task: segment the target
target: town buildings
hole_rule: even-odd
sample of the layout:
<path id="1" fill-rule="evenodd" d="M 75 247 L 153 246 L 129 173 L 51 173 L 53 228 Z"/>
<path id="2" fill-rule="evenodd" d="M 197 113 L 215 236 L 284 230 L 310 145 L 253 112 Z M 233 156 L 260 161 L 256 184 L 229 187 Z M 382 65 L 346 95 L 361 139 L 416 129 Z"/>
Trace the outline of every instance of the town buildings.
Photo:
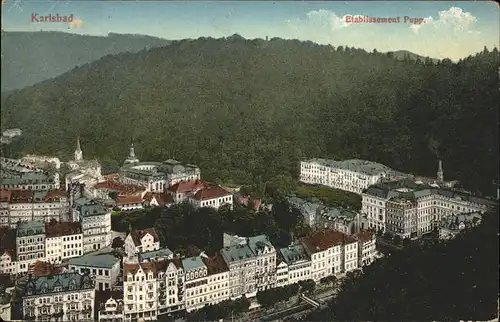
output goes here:
<path id="1" fill-rule="evenodd" d="M 56 190 L 60 188 L 59 173 L 52 173 L 45 171 L 23 162 L 21 160 L 9 159 L 1 157 L 0 160 L 0 189 L 11 189 L 34 190 L 41 190 L 45 191 L 50 190 Z"/>
<path id="2" fill-rule="evenodd" d="M 376 247 L 376 234 L 373 232 L 375 231 L 363 230 L 352 236 L 358 241 L 358 267 L 369 265 L 374 262 L 377 257 L 378 253 Z"/>
<path id="3" fill-rule="evenodd" d="M 248 244 L 246 238 L 241 238 L 234 236 L 229 237 L 236 237 L 232 240 L 224 239 L 224 247 L 220 252 L 225 262 L 229 269 L 229 290 L 231 299 L 235 299 L 245 295 L 249 297 L 255 296 L 257 292 L 256 283 L 256 258 Z"/>
<path id="4" fill-rule="evenodd" d="M 129 154 L 120 170 L 120 180 L 122 183 L 136 185 L 145 187 L 149 192 L 162 192 L 167 188 L 179 182 L 184 181 L 199 180 L 201 172 L 197 166 L 189 164 L 183 165 L 179 162 L 171 159 L 161 162 L 139 162 L 139 160 L 136 156 L 134 147 L 132 143 Z"/>
<path id="5" fill-rule="evenodd" d="M 80 173 L 85 175 L 92 179 L 93 184 L 103 180 L 103 177 L 101 173 L 101 166 L 97 160 L 84 160 L 83 156 L 83 152 L 80 145 L 80 139 L 78 136 L 77 140 L 77 144 L 76 149 L 74 153 L 74 159 L 66 163 L 71 169 L 77 173 Z M 88 184 L 89 186 L 92 184 Z"/>
<path id="6" fill-rule="evenodd" d="M 175 203 L 186 201 L 197 207 L 211 207 L 216 209 L 226 204 L 232 208 L 233 204 L 233 196 L 231 192 L 220 186 L 200 180 L 193 180 L 189 181 L 182 181 L 175 184 L 167 189 L 167 192 L 172 198 Z"/>
<path id="7" fill-rule="evenodd" d="M 39 221 L 48 222 L 52 220 L 63 221 L 67 221 L 71 220 L 69 213 L 69 199 L 67 193 L 62 190 L 37 191 L 33 190 L 5 190 L 0 190 L 0 225 L 15 227 L 18 222 Z"/>
<path id="8" fill-rule="evenodd" d="M 394 171 L 384 165 L 369 161 L 354 159 L 341 161 L 321 159 L 312 159 L 300 162 L 300 181 L 309 184 L 318 184 L 359 194 L 371 185 L 375 184 L 381 179 L 390 177 Z"/>
<path id="9" fill-rule="evenodd" d="M 68 269 L 72 271 L 81 273 L 87 270 L 95 280 L 95 286 L 96 290 L 107 290 L 112 288 L 117 283 L 120 272 L 120 265 L 121 259 L 112 254 L 111 250 L 104 249 L 91 253 L 89 253 L 79 257 L 72 258 L 67 261 Z"/>
<path id="10" fill-rule="evenodd" d="M 311 279 L 318 281 L 325 277 L 335 274 L 344 273 L 358 268 L 358 244 L 355 239 L 340 232 L 327 229 L 314 233 L 302 239 L 302 244 L 308 255 L 311 259 Z"/>
<path id="11" fill-rule="evenodd" d="M 285 248 L 280 248 L 278 255 L 280 262 L 277 267 L 277 287 L 293 284 L 303 280 L 311 279 L 311 261 L 303 245 L 301 244 L 294 245 L 291 245 Z M 278 272 L 278 270 L 281 274 L 281 279 Z"/>
<path id="12" fill-rule="evenodd" d="M 135 230 L 131 230 L 125 239 L 124 243 L 125 251 L 128 257 L 132 257 L 137 254 L 146 252 L 150 252 L 155 251 L 160 249 L 160 244 L 158 236 L 156 230 L 153 228 L 145 228 L 147 229 Z"/>
<path id="13" fill-rule="evenodd" d="M 16 255 L 18 260 L 17 263 L 17 273 L 22 272 L 27 272 L 31 263 L 32 265 L 36 260 L 45 258 L 45 224 L 41 221 L 30 221 L 32 222 L 19 223 L 16 230 Z"/>
<path id="14" fill-rule="evenodd" d="M 34 155 L 30 155 L 28 154 L 21 159 L 21 162 L 29 164 L 35 167 L 43 168 L 52 167 L 55 169 L 60 169 L 62 163 L 59 158 L 55 157 L 44 156 Z"/>
<path id="15" fill-rule="evenodd" d="M 464 213 L 456 214 L 446 217 L 442 218 L 438 225 L 439 233 L 439 238 L 443 240 L 451 239 L 455 237 L 465 229 L 469 229 L 475 227 L 481 223 L 482 217 L 481 212 L 474 212 L 472 213 Z"/>
<path id="16" fill-rule="evenodd" d="M 73 217 L 76 221 L 80 221 L 82 225 L 83 237 L 84 253 L 86 253 L 111 245 L 111 211 L 103 206 L 102 204 L 93 199 L 88 199 L 84 197 L 74 200 L 73 211 Z"/>
<path id="17" fill-rule="evenodd" d="M 45 249 L 46 253 L 45 258 L 49 263 L 60 263 L 64 260 L 69 258 L 81 256 L 83 255 L 83 237 L 82 226 L 80 222 L 57 222 L 55 220 L 45 224 Z"/>
<path id="18" fill-rule="evenodd" d="M 124 321 L 124 316 L 123 312 L 124 308 L 123 299 L 123 292 L 117 291 L 105 290 L 107 291 L 96 291 L 95 296 L 95 309 L 98 313 L 97 320 L 100 322 L 120 322 Z"/>
<path id="19" fill-rule="evenodd" d="M 20 280 L 18 284 L 19 290 L 22 297 L 23 320 L 36 320 L 47 321 L 54 317 L 64 321 L 92 320 L 94 315 L 94 296 L 95 294 L 93 278 L 87 273 L 83 274 L 75 273 L 64 273 L 46 276 L 36 276 L 28 275 Z"/>
<path id="20" fill-rule="evenodd" d="M 11 139 L 15 137 L 23 135 L 22 134 L 22 130 L 18 128 L 13 128 L 11 129 L 6 129 L 6 130 L 2 132 L 2 136 Z"/>
<path id="21" fill-rule="evenodd" d="M 406 178 L 405 180 L 386 182 L 371 186 L 362 193 L 362 211 L 368 218 L 369 228 L 398 235 L 405 238 L 417 237 L 432 231 L 441 219 L 457 213 L 483 212 L 498 203 L 491 200 L 480 198 L 464 191 L 430 186 L 425 184 L 420 184 Z"/>

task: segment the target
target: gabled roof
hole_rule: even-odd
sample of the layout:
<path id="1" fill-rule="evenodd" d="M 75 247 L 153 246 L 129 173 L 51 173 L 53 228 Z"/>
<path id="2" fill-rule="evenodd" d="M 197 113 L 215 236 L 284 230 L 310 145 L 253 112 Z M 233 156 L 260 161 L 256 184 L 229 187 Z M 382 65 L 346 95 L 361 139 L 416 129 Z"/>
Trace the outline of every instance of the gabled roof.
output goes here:
<path id="1" fill-rule="evenodd" d="M 357 233 L 358 234 L 353 235 L 354 238 L 364 243 L 372 241 L 375 234 L 373 231 L 369 230 L 363 230 Z"/>
<path id="2" fill-rule="evenodd" d="M 34 264 L 33 269 L 32 271 L 34 276 L 48 276 L 50 275 L 59 274 L 63 272 L 63 268 L 59 266 L 57 266 L 48 262 L 37 260 Z"/>
<path id="3" fill-rule="evenodd" d="M 155 228 L 144 228 L 146 229 L 135 230 L 131 230 L 130 234 L 135 245 L 135 246 L 139 246 L 143 243 L 141 243 L 141 239 L 147 234 L 149 234 L 154 238 L 154 242 L 158 242 L 159 240 L 158 236 L 156 232 Z"/>
<path id="4" fill-rule="evenodd" d="M 208 272 L 209 275 L 218 274 L 229 271 L 229 269 L 222 256 L 218 253 L 217 253 L 212 257 L 208 257 L 201 256 L 201 258 L 203 262 L 207 268 Z"/>
<path id="5" fill-rule="evenodd" d="M 209 184 L 208 183 L 204 181 L 200 180 L 190 180 L 188 181 L 181 181 L 175 184 L 167 189 L 169 192 L 176 193 L 185 193 L 192 192 L 205 186 Z"/>
<path id="6" fill-rule="evenodd" d="M 204 187 L 199 190 L 194 194 L 193 199 L 201 201 L 213 199 L 222 197 L 227 196 L 232 196 L 232 193 L 221 187 L 216 185 L 209 185 Z"/>
<path id="7" fill-rule="evenodd" d="M 82 227 L 80 222 L 61 222 L 53 221 L 45 224 L 45 228 L 46 238 L 73 235 L 82 233 Z"/>
<path id="8" fill-rule="evenodd" d="M 125 196 L 118 196 L 116 200 L 116 204 L 119 205 L 138 204 L 144 203 L 142 198 L 141 195 L 127 195 Z"/>

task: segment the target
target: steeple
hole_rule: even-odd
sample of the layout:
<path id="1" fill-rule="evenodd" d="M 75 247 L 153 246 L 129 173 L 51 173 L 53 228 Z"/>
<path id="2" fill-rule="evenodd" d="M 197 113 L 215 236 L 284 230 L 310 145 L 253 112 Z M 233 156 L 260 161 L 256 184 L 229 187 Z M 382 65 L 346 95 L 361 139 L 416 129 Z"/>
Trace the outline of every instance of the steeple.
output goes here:
<path id="1" fill-rule="evenodd" d="M 77 146 L 75 151 L 74 154 L 75 161 L 82 161 L 83 159 L 83 153 L 81 149 L 79 138 L 79 135 L 77 138 Z"/>
<path id="2" fill-rule="evenodd" d="M 125 164 L 130 164 L 139 163 L 139 159 L 136 157 L 135 152 L 134 143 L 132 142 L 129 150 L 129 154 L 127 158 L 124 163 Z"/>
<path id="3" fill-rule="evenodd" d="M 132 141 L 131 146 L 129 152 L 129 159 L 134 159 L 136 158 L 135 153 L 134 145 Z"/>
<path id="4" fill-rule="evenodd" d="M 442 160 L 439 160 L 438 164 L 437 179 L 438 181 L 443 182 L 444 180 L 444 176 L 442 164 Z"/>

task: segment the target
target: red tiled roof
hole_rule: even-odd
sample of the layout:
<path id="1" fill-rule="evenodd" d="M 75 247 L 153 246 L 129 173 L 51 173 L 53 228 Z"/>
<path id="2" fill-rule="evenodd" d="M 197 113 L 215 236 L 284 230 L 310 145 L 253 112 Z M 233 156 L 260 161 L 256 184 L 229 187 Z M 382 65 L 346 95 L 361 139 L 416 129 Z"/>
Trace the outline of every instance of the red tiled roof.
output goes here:
<path id="1" fill-rule="evenodd" d="M 144 262 L 140 263 L 123 263 L 123 274 L 124 276 L 129 273 L 135 275 L 140 266 L 145 273 L 152 271 L 155 276 L 158 272 L 167 270 L 169 263 L 173 263 L 177 268 L 182 268 L 181 260 L 177 258 L 174 259 L 157 261 Z"/>
<path id="2" fill-rule="evenodd" d="M 158 242 L 159 240 L 158 236 L 155 229 L 153 228 L 144 228 L 146 229 L 136 230 L 132 230 L 130 233 L 134 242 L 135 246 L 140 246 L 141 244 L 141 240 L 146 234 L 150 234 L 154 238 L 154 242 Z"/>
<path id="3" fill-rule="evenodd" d="M 152 271 L 155 276 L 156 274 L 156 262 L 152 261 L 151 262 L 133 263 L 132 264 L 128 263 L 124 263 L 123 266 L 123 274 L 125 275 L 129 273 L 135 275 L 136 273 L 139 269 L 140 266 L 144 272 L 147 273 L 151 271 Z"/>
<path id="4" fill-rule="evenodd" d="M 142 195 L 127 195 L 125 196 L 118 196 L 116 200 L 116 204 L 119 205 L 136 204 L 144 202 L 141 196 Z"/>
<path id="5" fill-rule="evenodd" d="M 30 190 L 12 190 L 11 194 L 11 198 L 10 202 L 13 203 L 24 203 L 29 202 L 27 203 L 32 203 L 34 199 L 34 191 Z"/>
<path id="6" fill-rule="evenodd" d="M 363 230 L 353 236 L 355 238 L 364 243 L 372 241 L 374 236 L 375 235 L 373 231 L 369 230 Z"/>
<path id="7" fill-rule="evenodd" d="M 172 196 L 168 194 L 153 194 L 153 197 L 161 207 L 162 206 L 166 204 L 172 204 L 174 203 L 173 196 Z"/>
<path id="8" fill-rule="evenodd" d="M 67 197 L 67 192 L 64 190 L 49 190 L 46 194 L 42 199 L 44 201 L 50 201 L 63 197 Z"/>
<path id="9" fill-rule="evenodd" d="M 81 222 L 62 222 L 52 221 L 45 224 L 45 230 L 47 238 L 63 236 L 74 235 L 82 232 Z"/>
<path id="10" fill-rule="evenodd" d="M 204 181 L 200 180 L 190 180 L 188 181 L 182 181 L 172 186 L 167 189 L 169 192 L 178 193 L 183 193 L 192 192 L 205 186 L 209 184 L 208 183 Z"/>
<path id="11" fill-rule="evenodd" d="M 355 239 L 341 232 L 335 231 L 329 229 L 325 229 L 303 238 L 301 239 L 303 244 L 305 248 L 309 254 L 314 253 L 325 250 L 331 247 L 347 243 L 352 243 L 356 241 Z"/>
<path id="12" fill-rule="evenodd" d="M 230 192 L 219 186 L 215 185 L 210 185 L 201 189 L 197 192 L 195 194 L 192 199 L 198 200 L 200 201 L 213 199 L 230 195 L 232 195 Z"/>
<path id="13" fill-rule="evenodd" d="M 95 186 L 95 188 L 101 189 L 105 189 L 117 191 L 120 194 L 130 194 L 140 192 L 146 190 L 145 187 L 135 185 L 125 184 L 112 180 L 105 180 L 107 181 L 98 182 Z"/>
<path id="14" fill-rule="evenodd" d="M 0 202 L 10 202 L 11 198 L 12 191 L 7 189 L 1 189 L 0 192 Z"/>
<path id="15" fill-rule="evenodd" d="M 62 273 L 62 268 L 45 261 L 37 260 L 34 264 L 33 271 L 33 275 L 36 276 L 47 276 Z"/>
<path id="16" fill-rule="evenodd" d="M 143 197 L 141 198 L 145 201 L 146 201 L 150 202 L 152 200 L 154 193 L 152 192 L 149 192 L 145 193 Z"/>
<path id="17" fill-rule="evenodd" d="M 202 260 L 206 266 L 208 270 L 208 274 L 210 275 L 217 274 L 228 271 L 229 269 L 226 264 L 221 254 L 217 253 L 212 257 L 208 257 L 201 256 Z"/>

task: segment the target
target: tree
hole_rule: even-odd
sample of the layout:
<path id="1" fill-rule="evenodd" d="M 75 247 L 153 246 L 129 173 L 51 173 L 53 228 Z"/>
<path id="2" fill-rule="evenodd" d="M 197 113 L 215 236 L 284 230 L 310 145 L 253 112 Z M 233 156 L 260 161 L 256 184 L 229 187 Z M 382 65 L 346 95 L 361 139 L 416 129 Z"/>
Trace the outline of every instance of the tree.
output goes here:
<path id="1" fill-rule="evenodd" d="M 124 247 L 124 243 L 123 239 L 119 237 L 115 237 L 112 242 L 112 248 L 120 248 Z"/>
<path id="2" fill-rule="evenodd" d="M 111 200 L 116 200 L 118 193 L 115 191 L 110 191 L 108 194 L 109 198 L 113 199 Z"/>
<path id="3" fill-rule="evenodd" d="M 402 241 L 401 238 L 401 236 L 396 234 L 395 233 L 393 240 L 396 245 L 400 245 Z"/>
<path id="4" fill-rule="evenodd" d="M 309 279 L 308 280 L 300 281 L 299 284 L 301 292 L 308 294 L 312 293 L 314 290 L 316 285 L 314 281 L 315 280 Z"/>

